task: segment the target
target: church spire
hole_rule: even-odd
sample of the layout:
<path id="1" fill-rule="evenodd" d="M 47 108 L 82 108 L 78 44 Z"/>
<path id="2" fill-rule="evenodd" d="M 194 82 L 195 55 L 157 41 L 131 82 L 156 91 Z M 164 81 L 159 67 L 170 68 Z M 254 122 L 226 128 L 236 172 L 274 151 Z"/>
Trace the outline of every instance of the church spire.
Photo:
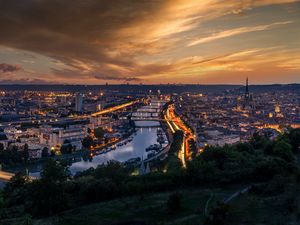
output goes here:
<path id="1" fill-rule="evenodd" d="M 248 101 L 250 97 L 249 89 L 248 78 L 247 76 L 246 80 L 246 84 L 245 95 L 245 100 Z"/>

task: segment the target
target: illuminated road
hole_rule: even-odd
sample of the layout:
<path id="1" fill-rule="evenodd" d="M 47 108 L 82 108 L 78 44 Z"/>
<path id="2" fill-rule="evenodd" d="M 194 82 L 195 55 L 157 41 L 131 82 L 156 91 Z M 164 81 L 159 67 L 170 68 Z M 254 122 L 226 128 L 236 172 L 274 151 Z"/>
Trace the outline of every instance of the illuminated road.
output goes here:
<path id="1" fill-rule="evenodd" d="M 183 143 L 180 151 L 178 154 L 178 156 L 182 163 L 183 167 L 186 167 L 186 160 L 190 160 L 192 152 L 191 151 L 189 148 L 189 144 L 188 144 L 190 140 L 194 139 L 194 136 L 192 130 L 186 126 L 179 116 L 176 115 L 174 111 L 174 107 L 172 105 L 166 110 L 165 119 L 172 133 L 175 133 L 176 130 L 180 130 L 184 132 L 184 134 Z"/>
<path id="2" fill-rule="evenodd" d="M 0 180 L 5 181 L 10 181 L 10 179 L 16 174 L 8 172 L 0 171 Z M 29 176 L 30 180 L 33 180 L 37 178 L 33 177 L 30 177 Z"/>

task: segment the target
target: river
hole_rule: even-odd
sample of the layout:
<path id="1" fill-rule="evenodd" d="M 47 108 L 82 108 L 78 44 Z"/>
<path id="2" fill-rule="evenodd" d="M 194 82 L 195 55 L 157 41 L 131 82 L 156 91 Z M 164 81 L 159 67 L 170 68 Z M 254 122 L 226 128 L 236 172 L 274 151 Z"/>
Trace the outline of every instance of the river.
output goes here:
<path id="1" fill-rule="evenodd" d="M 93 157 L 92 161 L 84 161 L 82 160 L 78 162 L 73 163 L 69 168 L 72 174 L 81 171 L 88 169 L 91 167 L 97 167 L 97 165 L 105 163 L 110 160 L 116 160 L 121 162 L 125 162 L 129 159 L 138 157 L 146 159 L 147 158 L 147 154 L 145 150 L 149 146 L 157 143 L 157 128 L 138 128 L 137 132 L 134 136 L 133 140 L 125 145 L 117 147 L 116 150 L 111 151 L 107 153 L 98 155 Z M 151 121 L 151 126 L 156 122 Z M 140 125 L 142 121 L 139 121 Z"/>
<path id="2" fill-rule="evenodd" d="M 160 123 L 157 121 L 138 121 L 137 123 L 139 126 L 135 135 L 133 135 L 133 140 L 125 145 L 121 146 L 117 146 L 116 149 L 106 153 L 94 156 L 89 160 L 85 160 L 80 156 L 75 157 L 69 168 L 70 172 L 74 175 L 78 172 L 86 170 L 92 167 L 96 168 L 99 165 L 107 162 L 111 160 L 115 160 L 120 162 L 124 162 L 129 159 L 138 157 L 146 159 L 147 157 L 147 152 L 144 150 L 151 145 L 158 143 L 157 140 L 157 131 L 159 128 Z M 38 177 L 42 168 L 42 164 L 36 164 L 29 167 L 29 175 Z M 146 127 L 140 127 L 144 125 Z"/>

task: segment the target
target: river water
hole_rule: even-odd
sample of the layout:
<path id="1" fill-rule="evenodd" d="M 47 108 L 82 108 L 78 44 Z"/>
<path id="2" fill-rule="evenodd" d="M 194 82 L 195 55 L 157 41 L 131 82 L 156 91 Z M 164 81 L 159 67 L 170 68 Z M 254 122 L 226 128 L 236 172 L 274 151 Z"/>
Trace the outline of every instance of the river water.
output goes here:
<path id="1" fill-rule="evenodd" d="M 116 150 L 111 151 L 107 153 L 98 155 L 93 157 L 92 161 L 84 161 L 82 160 L 78 162 L 73 163 L 69 168 L 72 174 L 81 171 L 88 169 L 91 167 L 97 167 L 97 165 L 105 163 L 111 160 L 116 160 L 121 162 L 125 162 L 129 159 L 138 157 L 146 159 L 147 158 L 147 154 L 145 150 L 149 146 L 157 143 L 157 128 L 138 128 L 137 132 L 132 141 L 122 146 L 116 147 Z M 140 123 L 142 121 L 139 121 L 139 125 Z"/>
<path id="2" fill-rule="evenodd" d="M 132 158 L 140 157 L 146 159 L 147 157 L 147 152 L 144 150 L 151 145 L 158 143 L 157 140 L 157 129 L 159 129 L 160 123 L 157 121 L 137 121 L 137 125 L 139 126 L 135 135 L 133 135 L 133 140 L 125 145 L 121 146 L 116 146 L 116 149 L 106 153 L 94 156 L 90 160 L 85 160 L 80 156 L 74 157 L 74 159 L 71 163 L 69 169 L 72 174 L 76 174 L 78 172 L 86 170 L 92 167 L 96 168 L 99 165 L 107 162 L 111 160 L 115 160 L 120 162 L 124 162 Z M 29 175 L 39 177 L 42 166 L 41 164 L 37 164 L 29 167 Z"/>

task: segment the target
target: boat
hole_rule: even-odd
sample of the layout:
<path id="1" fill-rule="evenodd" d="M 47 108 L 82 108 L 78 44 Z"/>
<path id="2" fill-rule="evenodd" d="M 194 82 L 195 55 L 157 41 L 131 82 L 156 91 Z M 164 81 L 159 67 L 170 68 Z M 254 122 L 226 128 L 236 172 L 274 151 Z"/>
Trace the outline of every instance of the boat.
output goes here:
<path id="1" fill-rule="evenodd" d="M 154 157 L 155 156 L 155 152 L 152 152 L 148 154 L 147 157 L 148 159 Z"/>
<path id="2" fill-rule="evenodd" d="M 160 151 L 161 149 L 161 145 L 155 144 L 153 145 L 151 145 L 145 149 L 146 152 L 151 151 Z"/>
<path id="3" fill-rule="evenodd" d="M 135 157 L 137 158 L 132 158 L 124 162 L 124 165 L 128 165 L 137 163 L 141 161 L 141 158 L 139 157 Z"/>
<path id="4" fill-rule="evenodd" d="M 119 147 L 123 145 L 123 143 L 119 143 L 115 146 Z"/>

